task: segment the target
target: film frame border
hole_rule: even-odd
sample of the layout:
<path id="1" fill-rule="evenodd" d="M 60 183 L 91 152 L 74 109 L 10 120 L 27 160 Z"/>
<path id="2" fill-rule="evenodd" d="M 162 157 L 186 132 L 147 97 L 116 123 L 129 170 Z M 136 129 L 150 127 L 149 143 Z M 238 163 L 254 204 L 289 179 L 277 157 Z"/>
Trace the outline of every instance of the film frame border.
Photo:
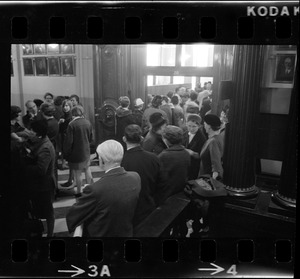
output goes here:
<path id="1" fill-rule="evenodd" d="M 298 44 L 298 18 L 294 17 L 291 21 L 291 36 L 288 38 L 278 39 L 274 33 L 276 33 L 276 24 L 274 24 L 274 17 L 255 17 L 254 24 L 254 36 L 249 39 L 241 39 L 236 36 L 237 28 L 229 28 L 236 25 L 236 20 L 241 14 L 245 17 L 240 11 L 245 8 L 245 5 L 235 6 L 240 4 L 233 3 L 235 10 L 231 12 L 234 16 L 234 21 L 222 16 L 219 9 L 217 17 L 213 8 L 209 7 L 210 3 L 203 4 L 203 14 L 201 10 L 196 19 L 197 12 L 192 9 L 193 3 L 144 3 L 129 2 L 131 3 L 112 4 L 111 10 L 106 4 L 102 5 L 108 10 L 103 11 L 99 8 L 102 12 L 103 26 L 103 36 L 99 39 L 91 39 L 87 37 L 86 32 L 87 28 L 86 19 L 80 18 L 77 23 L 72 18 L 66 21 L 66 37 L 58 40 L 50 38 L 46 34 L 50 34 L 49 25 L 46 20 L 41 26 L 42 33 L 34 28 L 33 26 L 47 15 L 48 21 L 51 19 L 53 9 L 48 10 L 43 7 L 32 6 L 33 12 L 42 12 L 35 16 L 29 8 L 22 11 L 15 6 L 2 20 L 2 24 L 4 21 L 4 35 L 0 40 L 5 43 L 4 49 L 10 49 L 10 44 L 32 43 L 36 42 L 35 38 L 39 38 L 38 42 L 45 43 L 57 42 L 77 44 L 83 43 L 94 44 L 112 43 L 129 44 L 152 42 L 176 43 L 193 42 L 218 43 L 243 44 L 286 44 L 291 45 Z M 143 35 L 136 39 L 130 39 L 126 38 L 124 30 L 124 23 L 126 18 L 131 17 L 136 17 L 136 13 L 140 14 L 139 18 L 146 17 L 146 21 L 143 20 L 141 31 Z M 12 18 L 17 16 L 24 17 L 24 13 L 27 20 L 29 19 L 28 29 L 29 28 L 27 39 L 18 39 L 12 38 L 9 31 Z M 201 27 L 198 19 L 202 17 L 215 17 L 218 19 L 216 37 L 212 39 L 202 39 L 199 31 Z M 165 39 L 162 34 L 162 22 L 164 17 L 174 18 L 178 18 L 178 30 L 179 36 L 174 39 Z M 65 238 L 66 247 L 79 247 L 83 250 L 88 240 L 86 239 L 73 239 Z M 120 252 L 126 240 L 122 239 L 116 240 L 114 239 L 110 240 L 102 239 L 104 246 L 113 246 L 112 242 L 118 242 L 116 246 L 120 248 L 120 250 L 112 248 L 113 251 Z M 118 252 L 114 259 L 108 256 L 105 258 L 111 266 L 112 270 L 115 271 L 113 265 L 118 269 L 124 264 L 122 259 L 120 263 L 117 257 L 121 255 Z M 29 240 L 29 246 L 45 246 L 40 250 L 44 253 L 49 240 L 42 239 L 41 241 Z M 154 244 L 156 248 L 161 246 L 162 239 L 141 239 L 143 246 L 144 241 Z M 111 33 L 107 33 L 105 29 L 111 21 L 118 22 Z M 44 262 L 45 266 L 50 268 L 49 273 L 45 276 L 51 276 L 54 271 L 53 267 L 55 264 Z M 90 12 L 94 8 L 79 7 L 84 11 L 86 16 L 94 15 Z M 189 242 L 192 247 L 198 240 L 192 240 L 178 239 L 178 242 Z M 76 266 L 76 261 L 82 261 L 80 254 L 74 249 L 75 255 L 79 256 L 79 260 L 72 256 L 71 258 Z M 153 34 L 149 32 L 153 18 L 159 20 L 155 21 Z M 270 36 L 263 36 L 265 30 L 274 31 Z M 226 39 L 220 36 L 220 30 L 224 31 Z M 115 12 L 116 7 L 125 5 L 119 11 Z M 192 32 L 182 33 L 185 28 L 192 30 Z M 288 269 L 293 268 L 293 261 L 288 264 Z M 273 5 L 284 7 L 286 3 L 276 4 Z M 132 4 L 136 5 L 136 10 L 129 7 Z M 111 272 L 113 277 L 117 276 L 121 274 Z M 294 248 L 295 239 L 291 239 L 292 245 Z M 74 8 L 78 8 L 77 4 L 70 4 Z M 144 12 L 144 4 L 149 9 Z M 61 16 L 62 10 L 56 15 Z M 44 255 L 40 260 L 45 261 Z M 181 5 L 181 8 L 176 7 L 177 4 Z M 235 239 L 231 244 L 239 240 Z M 71 253 L 67 250 L 66 255 Z M 59 4 L 60 7 L 66 4 Z M 128 268 L 124 267 L 123 272 Z M 61 277 L 62 273 L 56 276 Z M 20 7 L 25 6 L 20 3 Z M 149 13 L 154 13 L 149 17 Z M 198 27 L 194 29 L 190 26 Z M 1 4 L 0 10 L 3 10 Z M 112 12 L 112 18 L 109 17 Z M 168 7 L 168 11 L 164 10 Z M 71 10 L 68 14 L 72 14 Z M 67 262 L 71 260 L 67 258 Z M 34 32 L 31 32 L 33 27 Z M 77 22 L 76 13 L 75 16 Z"/>

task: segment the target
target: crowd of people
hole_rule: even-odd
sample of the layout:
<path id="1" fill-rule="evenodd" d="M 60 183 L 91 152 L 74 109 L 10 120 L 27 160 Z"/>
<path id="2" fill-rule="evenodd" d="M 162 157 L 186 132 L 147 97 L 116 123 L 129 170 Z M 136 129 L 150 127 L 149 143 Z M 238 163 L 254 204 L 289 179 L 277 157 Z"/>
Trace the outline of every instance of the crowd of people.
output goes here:
<path id="1" fill-rule="evenodd" d="M 215 179 L 222 180 L 223 176 L 222 160 L 224 147 L 224 133 L 227 122 L 228 107 L 223 110 L 220 117 L 210 113 L 211 95 L 211 83 L 203 89 L 197 88 L 193 90 L 179 87 L 173 92 L 169 92 L 165 95 L 148 96 L 146 103 L 140 98 L 135 99 L 132 107 L 129 96 L 120 96 L 115 118 L 115 137 L 99 144 L 95 154 L 99 161 L 99 167 L 102 172 L 101 178 L 95 182 L 90 169 L 91 150 L 90 145 L 93 140 L 92 124 L 84 117 L 84 110 L 77 95 L 55 97 L 50 93 L 46 93 L 43 100 L 29 100 L 25 103 L 27 111 L 21 120 L 21 108 L 11 105 L 11 121 L 12 191 L 18 192 L 17 187 L 22 184 L 22 197 L 26 196 L 30 208 L 37 218 L 47 219 L 47 237 L 53 236 L 54 220 L 53 200 L 59 196 L 60 190 L 75 190 L 76 203 L 71 207 L 66 216 L 69 231 L 73 232 L 77 226 L 83 225 L 85 236 L 98 237 L 133 237 L 135 227 L 170 196 L 183 191 L 187 181 L 196 179 L 203 175 L 209 175 Z M 57 175 L 57 168 L 69 170 L 69 177 L 66 183 L 59 185 Z M 86 185 L 82 185 L 81 172 L 85 173 Z M 19 207 L 22 212 L 22 206 L 28 207 L 28 203 L 21 202 Z M 22 173 L 18 177 L 15 172 Z"/>

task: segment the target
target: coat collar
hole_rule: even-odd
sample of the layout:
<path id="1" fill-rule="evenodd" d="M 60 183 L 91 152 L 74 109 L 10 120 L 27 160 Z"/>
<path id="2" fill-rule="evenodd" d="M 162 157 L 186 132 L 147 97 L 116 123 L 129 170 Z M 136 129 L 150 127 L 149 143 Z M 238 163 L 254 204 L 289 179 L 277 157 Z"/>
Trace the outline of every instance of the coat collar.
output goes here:
<path id="1" fill-rule="evenodd" d="M 174 145 L 170 147 L 167 149 L 165 150 L 170 151 L 180 151 L 186 149 L 181 145 L 177 144 L 175 145 Z"/>
<path id="2" fill-rule="evenodd" d="M 126 151 L 127 152 L 133 152 L 142 151 L 143 150 L 141 146 L 140 145 L 135 147 L 134 147 Z"/>
<path id="3" fill-rule="evenodd" d="M 104 174 L 101 178 L 107 177 L 110 176 L 114 176 L 124 174 L 126 173 L 125 169 L 123 167 L 120 167 L 112 169 L 111 170 Z"/>

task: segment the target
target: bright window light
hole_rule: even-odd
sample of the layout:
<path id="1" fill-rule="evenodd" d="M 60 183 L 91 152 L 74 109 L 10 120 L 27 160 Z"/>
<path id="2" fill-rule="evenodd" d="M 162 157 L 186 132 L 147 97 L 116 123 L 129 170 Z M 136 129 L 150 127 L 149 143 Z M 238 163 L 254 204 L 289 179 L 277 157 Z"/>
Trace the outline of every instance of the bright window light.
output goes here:
<path id="1" fill-rule="evenodd" d="M 147 66 L 175 66 L 175 61 L 176 45 L 154 45 L 150 44 L 152 45 L 147 45 Z"/>
<path id="2" fill-rule="evenodd" d="M 181 62 L 181 66 L 205 67 L 212 67 L 213 65 L 213 58 L 214 46 L 212 45 L 202 44 L 198 44 L 196 45 L 182 45 Z"/>

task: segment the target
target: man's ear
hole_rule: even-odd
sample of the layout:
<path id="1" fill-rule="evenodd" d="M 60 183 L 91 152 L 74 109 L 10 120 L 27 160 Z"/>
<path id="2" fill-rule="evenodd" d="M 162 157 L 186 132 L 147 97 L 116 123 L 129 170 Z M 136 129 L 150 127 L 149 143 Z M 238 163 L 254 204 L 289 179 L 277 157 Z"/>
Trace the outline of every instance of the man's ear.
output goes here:
<path id="1" fill-rule="evenodd" d="M 125 136 L 122 137 L 123 142 L 125 142 L 126 144 L 127 141 Z"/>

